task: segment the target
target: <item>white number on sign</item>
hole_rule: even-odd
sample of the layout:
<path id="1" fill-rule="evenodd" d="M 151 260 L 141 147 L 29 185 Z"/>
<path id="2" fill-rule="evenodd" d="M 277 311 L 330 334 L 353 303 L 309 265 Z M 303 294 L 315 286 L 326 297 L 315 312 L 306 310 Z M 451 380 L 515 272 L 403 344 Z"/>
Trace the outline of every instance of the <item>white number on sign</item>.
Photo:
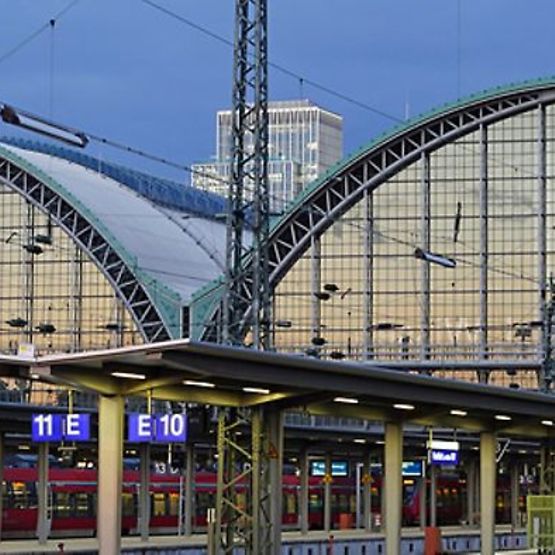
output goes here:
<path id="1" fill-rule="evenodd" d="M 185 420 L 182 414 L 166 414 L 160 417 L 160 421 L 163 427 L 163 435 L 165 436 L 178 437 L 182 436 L 185 430 Z"/>
<path id="2" fill-rule="evenodd" d="M 35 421 L 38 427 L 38 435 L 41 437 L 48 437 L 53 435 L 53 414 L 44 415 L 46 414 L 40 414 L 35 417 Z"/>

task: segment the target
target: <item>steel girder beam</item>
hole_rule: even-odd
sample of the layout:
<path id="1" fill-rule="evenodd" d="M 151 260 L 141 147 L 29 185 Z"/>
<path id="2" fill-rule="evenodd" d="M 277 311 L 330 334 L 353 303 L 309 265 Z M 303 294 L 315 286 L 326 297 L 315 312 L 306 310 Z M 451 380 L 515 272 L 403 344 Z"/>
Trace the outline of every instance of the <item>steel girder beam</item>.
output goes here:
<path id="1" fill-rule="evenodd" d="M 150 295 L 134 274 L 132 270 L 124 261 L 108 241 L 95 227 L 91 222 L 64 198 L 42 181 L 10 160 L 0 157 L 0 182 L 18 193 L 28 202 L 51 218 L 53 222 L 63 229 L 82 251 L 86 253 L 111 285 L 130 313 L 145 341 L 150 342 L 167 340 L 171 338 L 154 302 L 150 299 Z"/>
<path id="2" fill-rule="evenodd" d="M 374 190 L 400 171 L 417 161 L 426 153 L 430 153 L 449 143 L 477 130 L 502 120 L 555 102 L 555 88 L 551 86 L 505 93 L 495 97 L 477 101 L 439 114 L 400 132 L 353 158 L 306 195 L 301 202 L 285 216 L 270 233 L 269 246 L 270 289 L 274 290 L 288 271 L 310 247 L 313 236 L 321 236 L 338 218 L 363 199 L 364 192 Z M 214 339 L 212 326 L 206 326 L 202 340 Z M 216 321 L 219 315 L 214 313 L 211 321 Z M 253 263 L 250 259 L 245 261 L 247 265 Z M 249 318 L 249 308 L 244 318 Z"/>

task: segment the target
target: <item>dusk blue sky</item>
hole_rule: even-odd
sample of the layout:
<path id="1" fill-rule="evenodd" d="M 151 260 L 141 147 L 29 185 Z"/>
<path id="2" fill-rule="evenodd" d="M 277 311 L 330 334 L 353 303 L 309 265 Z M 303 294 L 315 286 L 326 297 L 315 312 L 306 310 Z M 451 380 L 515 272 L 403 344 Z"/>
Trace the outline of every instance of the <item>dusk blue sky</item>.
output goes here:
<path id="1" fill-rule="evenodd" d="M 555 4 L 552 0 L 419 0 L 269 0 L 270 60 L 402 120 L 407 112 L 412 116 L 455 99 L 494 86 L 555 74 L 554 36 Z M 1 63 L 0 100 L 57 120 L 186 164 L 209 159 L 215 152 L 215 111 L 230 106 L 232 49 L 163 14 L 139 0 L 80 0 L 57 23 L 53 37 L 49 29 Z M 71 2 L 67 0 L 0 0 L 0 58 Z M 304 84 L 301 95 L 344 116 L 344 146 L 346 155 L 395 123 Z M 152 0 L 232 41 L 234 4 L 232 0 Z M 120 161 L 189 182 L 189 176 L 118 154 L 94 143 L 86 150 L 93 155 Z M 270 70 L 270 98 L 275 100 L 298 98 L 302 91 L 299 81 Z M 15 131 L 0 122 L 0 136 Z M 51 88 L 51 51 L 54 69 Z"/>

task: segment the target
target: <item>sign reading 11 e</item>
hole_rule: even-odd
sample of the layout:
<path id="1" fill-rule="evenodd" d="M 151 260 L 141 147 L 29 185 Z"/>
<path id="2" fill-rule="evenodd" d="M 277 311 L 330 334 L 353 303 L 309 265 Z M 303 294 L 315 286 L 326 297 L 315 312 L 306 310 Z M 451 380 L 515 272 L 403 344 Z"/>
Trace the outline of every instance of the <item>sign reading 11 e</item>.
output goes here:
<path id="1" fill-rule="evenodd" d="M 90 414 L 32 414 L 32 440 L 35 442 L 45 442 L 66 440 L 75 441 L 88 441 L 90 438 Z"/>

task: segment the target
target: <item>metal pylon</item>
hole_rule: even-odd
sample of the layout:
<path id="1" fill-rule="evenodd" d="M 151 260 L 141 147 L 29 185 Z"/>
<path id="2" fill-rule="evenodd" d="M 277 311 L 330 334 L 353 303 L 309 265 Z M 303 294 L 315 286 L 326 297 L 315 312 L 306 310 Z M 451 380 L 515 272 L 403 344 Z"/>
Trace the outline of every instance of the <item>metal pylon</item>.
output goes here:
<path id="1" fill-rule="evenodd" d="M 276 516 L 277 510 L 271 506 L 270 494 L 276 494 L 270 480 L 271 469 L 272 447 L 265 423 L 263 409 L 227 409 L 220 412 L 218 419 L 218 462 L 215 542 L 217 555 L 232 554 L 236 548 L 244 548 L 246 555 L 273 555 L 277 550 L 272 522 Z M 280 478 L 277 495 L 281 497 Z M 281 464 L 280 456 L 276 464 Z"/>
<path id="2" fill-rule="evenodd" d="M 540 495 L 555 495 L 555 450 L 553 446 L 548 443 L 541 448 L 540 455 Z"/>
<path id="3" fill-rule="evenodd" d="M 224 343 L 238 345 L 243 344 L 246 334 L 251 331 L 253 347 L 265 349 L 270 348 L 270 305 L 268 247 L 269 225 L 268 156 L 268 115 L 267 26 L 267 0 L 236 0 L 233 83 L 231 177 L 228 199 L 225 290 L 222 309 L 222 330 L 221 337 Z M 244 239 L 244 230 L 247 220 L 252 228 L 252 263 L 246 271 L 245 259 L 247 255 Z M 246 323 L 244 316 L 247 307 L 252 306 L 252 321 Z"/>

